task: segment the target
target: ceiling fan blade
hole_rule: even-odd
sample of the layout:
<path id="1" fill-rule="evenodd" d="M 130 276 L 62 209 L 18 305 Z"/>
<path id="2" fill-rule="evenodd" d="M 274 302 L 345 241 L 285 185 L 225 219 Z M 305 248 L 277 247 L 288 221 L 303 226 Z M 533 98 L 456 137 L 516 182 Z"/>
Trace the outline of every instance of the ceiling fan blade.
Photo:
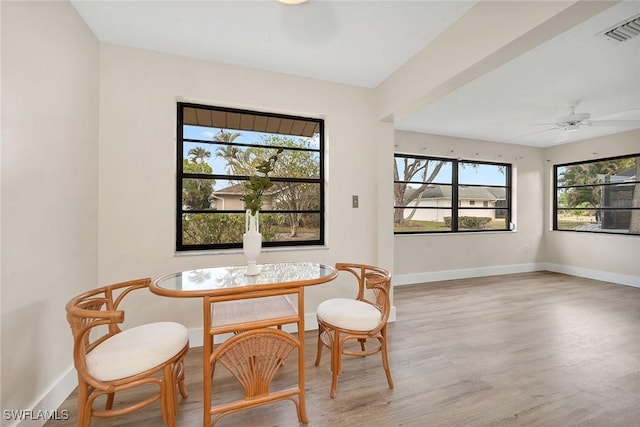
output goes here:
<path id="1" fill-rule="evenodd" d="M 602 126 L 606 127 L 625 126 L 640 126 L 640 120 L 597 120 L 595 121 L 588 121 L 584 123 L 590 126 Z"/>
<path id="2" fill-rule="evenodd" d="M 512 139 L 517 139 L 527 137 L 545 132 L 549 132 L 548 131 L 560 129 L 558 126 L 556 126 L 554 127 L 541 130 L 535 132 L 522 135 L 518 136 Z"/>

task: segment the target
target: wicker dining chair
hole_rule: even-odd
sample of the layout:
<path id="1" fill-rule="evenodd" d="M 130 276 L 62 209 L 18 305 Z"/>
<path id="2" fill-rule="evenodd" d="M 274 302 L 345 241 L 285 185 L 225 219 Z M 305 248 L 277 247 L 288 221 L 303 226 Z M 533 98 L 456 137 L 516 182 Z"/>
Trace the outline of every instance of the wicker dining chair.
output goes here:
<path id="1" fill-rule="evenodd" d="M 183 359 L 189 348 L 187 329 L 183 325 L 173 322 L 155 322 L 123 330 L 118 326 L 124 321 L 125 313 L 119 307 L 124 297 L 134 290 L 148 288 L 151 279 L 145 278 L 106 286 L 86 292 L 71 299 L 66 306 L 67 318 L 71 327 L 74 340 L 73 356 L 78 378 L 78 427 L 89 427 L 92 417 L 111 417 L 130 413 L 160 400 L 162 419 L 170 427 L 175 425 L 174 417 L 178 410 L 176 386 L 183 397 L 187 397 L 184 381 L 184 370 Z M 114 407 L 114 393 L 143 386 L 152 387 L 139 401 Z M 94 403 L 100 396 L 106 396 L 105 409 L 94 409 Z"/>
<path id="2" fill-rule="evenodd" d="M 393 389 L 393 382 L 389 366 L 387 351 L 387 323 L 390 311 L 390 285 L 391 277 L 388 271 L 378 267 L 363 264 L 343 263 L 337 263 L 335 268 L 339 271 L 345 271 L 350 273 L 356 278 L 358 285 L 358 292 L 355 299 L 341 298 L 335 298 L 324 301 L 317 307 L 316 314 L 319 327 L 318 332 L 318 345 L 315 365 L 318 366 L 321 360 L 323 347 L 329 348 L 331 353 L 331 360 L 332 382 L 330 396 L 334 398 L 337 392 L 338 377 L 342 369 L 342 356 L 368 356 L 380 352 L 389 388 Z M 367 340 L 378 340 L 377 347 L 366 349 Z M 345 347 L 345 343 L 356 339 L 360 345 L 356 346 Z M 374 299 L 369 300 L 367 289 Z"/>
<path id="3" fill-rule="evenodd" d="M 279 329 L 267 328 L 259 328 L 245 331 L 234 336 L 218 346 L 211 356 L 212 376 L 214 375 L 216 365 L 221 364 L 229 371 L 242 387 L 244 391 L 244 398 L 233 401 L 219 404 L 210 408 L 210 426 L 215 427 L 216 423 L 224 416 L 246 409 L 252 408 L 283 400 L 290 400 L 295 404 L 300 424 L 306 422 L 300 400 L 301 389 L 297 387 L 283 390 L 271 390 L 270 385 L 277 372 L 294 349 L 299 351 L 300 343 L 292 335 Z"/>

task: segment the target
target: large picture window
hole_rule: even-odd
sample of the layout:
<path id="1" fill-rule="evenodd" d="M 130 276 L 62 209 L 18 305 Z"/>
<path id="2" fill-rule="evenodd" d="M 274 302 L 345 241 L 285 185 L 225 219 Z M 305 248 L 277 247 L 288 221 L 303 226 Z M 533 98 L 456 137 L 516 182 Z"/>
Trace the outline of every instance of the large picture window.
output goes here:
<path id="1" fill-rule="evenodd" d="M 554 214 L 553 229 L 567 231 L 630 234 L 640 235 L 640 179 L 638 175 L 640 160 L 640 154 L 555 165 L 554 168 Z"/>
<path id="2" fill-rule="evenodd" d="M 509 230 L 511 221 L 511 165 L 507 164 L 396 154 L 394 160 L 394 233 L 399 234 L 436 232 L 459 232 Z"/>
<path id="3" fill-rule="evenodd" d="M 245 182 L 254 174 L 256 165 L 271 156 L 279 149 L 283 149 L 270 177 L 274 184 L 264 195 L 262 208 L 259 213 L 260 229 L 265 247 L 300 245 L 324 245 L 324 189 L 323 185 L 324 121 L 320 119 L 282 115 L 184 103 L 177 103 L 177 224 L 176 247 L 177 251 L 232 248 L 242 247 L 242 236 L 245 230 L 245 208 L 241 198 Z"/>

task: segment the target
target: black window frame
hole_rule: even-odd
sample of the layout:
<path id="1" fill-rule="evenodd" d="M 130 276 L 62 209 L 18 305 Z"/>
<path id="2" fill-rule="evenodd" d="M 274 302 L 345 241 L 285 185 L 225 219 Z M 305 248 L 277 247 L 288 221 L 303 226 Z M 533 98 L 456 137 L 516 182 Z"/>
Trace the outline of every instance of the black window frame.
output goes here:
<path id="1" fill-rule="evenodd" d="M 559 207 L 559 199 L 558 194 L 560 190 L 576 188 L 599 187 L 603 189 L 618 186 L 636 184 L 640 184 L 640 164 L 636 163 L 636 177 L 634 181 L 628 181 L 624 183 L 614 182 L 594 183 L 575 185 L 558 185 L 558 170 L 565 167 L 578 166 L 630 158 L 640 158 L 640 153 L 631 154 L 600 158 L 559 164 L 553 165 L 553 186 L 552 219 L 552 231 L 599 234 L 630 236 L 640 236 L 640 233 L 621 232 L 614 228 L 610 229 L 577 229 L 559 228 L 558 221 L 559 211 L 573 211 L 577 210 L 594 211 L 599 211 L 599 215 L 604 215 L 608 212 L 613 212 L 623 210 L 640 211 L 640 208 L 631 206 L 627 207 L 606 207 L 601 206 L 596 208 L 584 207 L 575 207 L 571 208 Z"/>
<path id="2" fill-rule="evenodd" d="M 180 252 L 233 249 L 242 248 L 242 242 L 226 243 L 218 243 L 184 244 L 183 239 L 183 228 L 182 219 L 184 213 L 222 213 L 245 214 L 247 210 L 202 210 L 194 209 L 184 210 L 183 205 L 183 179 L 237 180 L 244 181 L 250 178 L 246 175 L 236 175 L 224 173 L 202 174 L 189 174 L 184 172 L 183 167 L 184 142 L 192 142 L 210 144 L 222 144 L 215 141 L 184 138 L 184 108 L 191 108 L 211 110 L 232 113 L 245 114 L 289 120 L 301 120 L 317 123 L 319 131 L 319 145 L 317 149 L 296 149 L 300 150 L 317 152 L 319 161 L 318 178 L 269 177 L 274 182 L 307 183 L 319 184 L 319 210 L 301 210 L 295 211 L 279 209 L 268 210 L 269 214 L 284 214 L 293 212 L 319 214 L 319 239 L 308 240 L 263 241 L 262 246 L 267 248 L 305 246 L 323 246 L 325 242 L 325 187 L 324 183 L 325 155 L 325 135 L 323 119 L 266 112 L 182 102 L 177 102 L 176 183 L 176 222 L 175 251 Z M 258 144 L 225 142 L 225 145 L 248 147 L 265 147 L 265 145 Z M 281 147 L 287 150 L 297 150 L 290 147 Z M 268 146 L 275 149 L 281 148 L 277 146 Z"/>
<path id="3" fill-rule="evenodd" d="M 508 163 L 484 161 L 479 160 L 461 159 L 400 153 L 394 153 L 393 159 L 395 163 L 397 158 L 421 159 L 432 161 L 443 161 L 451 163 L 451 183 L 444 183 L 435 181 L 430 183 L 437 185 L 451 185 L 451 206 L 445 209 L 451 209 L 451 230 L 422 230 L 410 231 L 406 230 L 396 231 L 394 226 L 393 235 L 414 234 L 441 234 L 478 233 L 512 231 L 512 219 L 513 187 L 511 179 L 512 175 L 512 164 Z M 506 185 L 470 184 L 459 184 L 459 167 L 460 163 L 471 163 L 481 165 L 497 166 L 505 168 L 505 181 Z M 506 206 L 488 208 L 478 205 L 461 207 L 462 201 L 459 196 L 459 189 L 461 186 L 468 187 L 483 187 L 504 188 L 505 191 Z M 458 223 L 459 211 L 476 210 L 494 209 L 496 212 L 496 218 L 503 218 L 497 215 L 504 212 L 505 228 L 469 229 L 460 229 Z M 409 181 L 399 179 L 394 181 L 394 185 L 399 184 L 406 184 L 420 182 L 415 180 Z M 423 206 L 416 209 L 442 209 L 442 207 L 431 207 Z M 405 207 L 396 205 L 394 200 L 394 209 L 404 209 Z"/>
<path id="4" fill-rule="evenodd" d="M 397 231 L 394 224 L 394 235 L 421 234 L 450 234 L 495 232 L 512 231 L 512 214 L 513 194 L 512 171 L 512 164 L 508 163 L 485 161 L 469 159 L 462 159 L 420 155 L 401 153 L 394 153 L 394 162 L 399 158 L 421 159 L 432 161 L 443 161 L 451 163 L 451 183 L 444 183 L 436 181 L 430 183 L 437 185 L 451 185 L 451 205 L 449 209 L 451 210 L 451 230 L 435 230 Z M 461 163 L 505 167 L 505 186 L 482 184 L 459 184 L 459 175 L 458 171 Z M 478 205 L 462 207 L 458 189 L 462 186 L 467 187 L 480 187 L 505 188 L 505 195 L 506 205 L 492 208 L 488 208 Z M 459 229 L 459 211 L 474 210 L 486 210 L 493 209 L 496 211 L 496 218 L 504 218 L 498 215 L 504 212 L 505 228 L 469 229 Z M 406 184 L 411 183 L 422 182 L 424 181 L 407 181 L 399 179 L 394 181 L 394 185 L 401 183 Z M 417 207 L 417 209 L 443 209 L 440 207 Z M 394 200 L 394 209 L 404 209 L 405 207 L 396 205 Z"/>

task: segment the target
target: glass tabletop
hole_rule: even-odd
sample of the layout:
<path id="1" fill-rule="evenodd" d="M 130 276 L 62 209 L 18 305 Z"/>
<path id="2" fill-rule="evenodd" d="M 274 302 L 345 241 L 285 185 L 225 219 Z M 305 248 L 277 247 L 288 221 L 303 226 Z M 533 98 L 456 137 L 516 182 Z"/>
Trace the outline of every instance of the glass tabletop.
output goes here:
<path id="1" fill-rule="evenodd" d="M 246 266 L 237 266 L 217 267 L 197 269 L 174 273 L 161 277 L 154 281 L 151 290 L 156 293 L 171 296 L 185 297 L 218 294 L 229 294 L 258 289 L 273 289 L 312 285 L 327 282 L 336 277 L 337 273 L 333 267 L 319 263 L 303 262 L 290 262 L 286 263 L 259 264 L 258 268 L 260 274 L 253 276 L 245 276 Z"/>

